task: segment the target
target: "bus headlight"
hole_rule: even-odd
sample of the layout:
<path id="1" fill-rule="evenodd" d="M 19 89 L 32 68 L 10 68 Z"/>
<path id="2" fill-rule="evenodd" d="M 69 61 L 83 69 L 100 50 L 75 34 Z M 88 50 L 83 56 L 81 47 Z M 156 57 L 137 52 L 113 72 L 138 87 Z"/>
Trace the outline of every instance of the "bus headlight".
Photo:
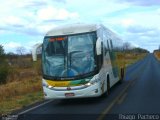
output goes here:
<path id="1" fill-rule="evenodd" d="M 91 86 L 91 83 L 89 82 L 86 84 L 84 85 L 88 86 Z"/>
<path id="2" fill-rule="evenodd" d="M 53 87 L 49 85 L 48 88 L 52 89 L 51 88 Z"/>
<path id="3" fill-rule="evenodd" d="M 97 78 L 93 80 L 92 80 L 84 85 L 89 86 L 96 84 L 99 80 L 98 78 Z"/>
<path id="4" fill-rule="evenodd" d="M 46 84 L 48 83 L 44 80 L 42 80 L 42 86 L 50 89 L 54 87 L 53 86 Z"/>

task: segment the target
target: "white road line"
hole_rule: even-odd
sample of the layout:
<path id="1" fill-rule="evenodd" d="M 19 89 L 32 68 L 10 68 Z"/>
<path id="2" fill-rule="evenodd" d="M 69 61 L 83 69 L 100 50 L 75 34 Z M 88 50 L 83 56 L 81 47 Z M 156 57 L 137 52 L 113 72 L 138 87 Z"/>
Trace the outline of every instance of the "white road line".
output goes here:
<path id="1" fill-rule="evenodd" d="M 54 100 L 51 100 L 47 101 L 34 107 L 28 109 L 17 114 L 20 115 L 26 113 L 32 110 L 42 106 L 49 103 L 53 101 Z"/>
<path id="2" fill-rule="evenodd" d="M 123 93 L 125 94 L 117 101 L 117 104 L 121 104 L 123 102 L 127 95 L 127 93 Z"/>

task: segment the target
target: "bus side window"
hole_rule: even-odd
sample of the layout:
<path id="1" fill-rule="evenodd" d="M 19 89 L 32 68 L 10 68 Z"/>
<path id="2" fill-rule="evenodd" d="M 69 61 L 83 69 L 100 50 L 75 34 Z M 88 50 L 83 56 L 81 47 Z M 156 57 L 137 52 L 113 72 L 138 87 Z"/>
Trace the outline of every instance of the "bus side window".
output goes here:
<path id="1" fill-rule="evenodd" d="M 102 44 L 104 44 L 103 48 L 104 46 L 104 56 L 105 56 L 108 50 L 107 49 L 107 44 L 105 42 Z M 107 39 L 104 33 L 103 35 L 103 41 L 107 41 Z"/>
<path id="2" fill-rule="evenodd" d="M 105 46 L 104 45 L 104 50 L 106 56 L 107 51 L 107 47 Z"/>
<path id="3" fill-rule="evenodd" d="M 101 49 L 102 57 L 101 55 L 102 59 L 103 61 L 104 49 L 104 45 L 102 41 L 101 43 Z"/>
<path id="4" fill-rule="evenodd" d="M 107 49 L 109 52 L 110 49 L 108 39 L 107 42 Z"/>
<path id="5" fill-rule="evenodd" d="M 111 38 L 110 41 L 111 50 L 113 50 L 113 44 Z"/>
<path id="6" fill-rule="evenodd" d="M 103 46 L 103 42 L 101 42 L 101 55 L 99 55 L 97 56 L 98 64 L 98 70 L 102 70 L 101 69 L 103 62 L 103 57 L 104 53 Z"/>

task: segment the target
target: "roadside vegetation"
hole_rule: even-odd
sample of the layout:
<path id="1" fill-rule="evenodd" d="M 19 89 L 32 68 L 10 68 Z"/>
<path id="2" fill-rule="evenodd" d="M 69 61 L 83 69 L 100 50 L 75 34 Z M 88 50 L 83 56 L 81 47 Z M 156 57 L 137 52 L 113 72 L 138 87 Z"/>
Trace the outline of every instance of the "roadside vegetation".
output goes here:
<path id="1" fill-rule="evenodd" d="M 117 53 L 117 58 L 118 56 L 117 63 L 120 68 L 124 66 L 126 67 L 133 64 L 134 63 L 144 58 L 144 57 L 150 52 L 146 50 L 141 48 L 137 48 L 129 49 L 128 47 L 124 47 L 124 49 L 123 53 L 121 52 Z"/>
<path id="2" fill-rule="evenodd" d="M 159 60 L 160 62 L 160 48 L 159 50 L 155 50 L 154 53 L 154 54 L 158 61 Z"/>
<path id="3" fill-rule="evenodd" d="M 128 65 L 131 65 L 136 62 L 144 58 L 148 53 L 135 53 L 137 54 L 131 53 L 126 53 L 124 58 L 126 59 L 124 61 L 125 63 L 126 68 Z"/>
<path id="4" fill-rule="evenodd" d="M 13 111 L 21 108 L 36 102 L 39 101 L 43 100 L 43 96 L 41 82 L 41 62 L 39 59 L 37 63 L 33 63 L 32 60 L 31 55 L 23 55 L 23 53 L 19 54 L 20 53 L 16 54 L 11 53 L 5 54 L 2 46 L 0 46 L 0 115 L 3 114 L 7 114 Z M 22 49 L 21 50 L 21 52 L 23 52 Z M 19 49 L 20 51 L 20 48 L 18 48 Z"/>
<path id="5" fill-rule="evenodd" d="M 17 54 L 11 53 L 5 54 L 2 46 L 0 46 L 0 115 L 3 114 L 8 114 L 15 110 L 20 109 L 29 105 L 36 102 L 44 100 L 43 99 L 43 95 L 41 81 L 41 63 L 40 56 L 36 63 L 35 64 L 32 60 L 31 54 L 26 55 L 22 54 L 24 53 L 24 49 L 22 48 L 18 48 L 17 50 Z M 124 57 L 123 58 L 121 54 L 119 59 L 124 58 L 124 61 L 122 60 L 119 61 L 119 64 L 124 64 L 127 66 L 134 63 L 139 60 L 144 58 L 148 52 L 144 50 L 138 48 L 133 50 L 126 49 L 124 53 Z"/>
<path id="6" fill-rule="evenodd" d="M 130 43 L 126 42 L 125 42 L 123 46 L 124 50 L 124 60 L 126 68 L 127 66 L 132 64 L 144 58 L 149 52 L 148 50 L 142 48 L 136 47 L 138 48 L 132 48 L 131 50 L 131 46 Z"/>

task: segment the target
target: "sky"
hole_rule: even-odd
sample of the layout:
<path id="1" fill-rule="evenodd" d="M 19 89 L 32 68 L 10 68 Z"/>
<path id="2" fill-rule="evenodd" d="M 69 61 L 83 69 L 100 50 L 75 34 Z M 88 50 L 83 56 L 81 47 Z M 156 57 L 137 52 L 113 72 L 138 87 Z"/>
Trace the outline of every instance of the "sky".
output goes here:
<path id="1" fill-rule="evenodd" d="M 130 42 L 134 46 L 143 48 L 148 50 L 151 52 L 159 47 L 160 43 L 160 0 L 7 0 L 3 1 L 1 0 L 0 9 L 0 45 L 3 45 L 6 53 L 11 52 L 16 53 L 17 48 L 21 47 L 25 48 L 27 52 L 31 52 L 30 51 L 36 43 L 41 43 L 47 31 L 53 28 L 61 25 L 77 23 L 99 23 L 105 25 L 106 27 L 114 32 L 122 39 L 126 42 Z"/>

